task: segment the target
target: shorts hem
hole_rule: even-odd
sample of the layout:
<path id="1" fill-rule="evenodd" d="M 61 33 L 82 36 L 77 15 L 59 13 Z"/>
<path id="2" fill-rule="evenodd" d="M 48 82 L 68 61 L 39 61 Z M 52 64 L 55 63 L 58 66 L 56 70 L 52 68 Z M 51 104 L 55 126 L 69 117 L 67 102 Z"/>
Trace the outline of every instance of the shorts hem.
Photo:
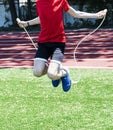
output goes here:
<path id="1" fill-rule="evenodd" d="M 47 60 L 43 58 L 34 58 L 34 60 L 38 60 L 47 62 Z"/>

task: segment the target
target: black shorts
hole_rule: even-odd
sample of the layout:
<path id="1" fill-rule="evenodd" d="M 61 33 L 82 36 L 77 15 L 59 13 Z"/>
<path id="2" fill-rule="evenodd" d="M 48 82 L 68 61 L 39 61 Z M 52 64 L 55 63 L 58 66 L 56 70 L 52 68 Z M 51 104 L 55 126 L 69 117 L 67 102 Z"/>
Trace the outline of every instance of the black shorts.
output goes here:
<path id="1" fill-rule="evenodd" d="M 53 61 L 54 60 L 61 62 L 62 62 L 64 55 L 65 43 L 57 42 L 52 42 L 54 43 L 50 42 L 52 43 L 39 43 L 38 45 L 38 49 L 36 53 L 35 58 L 42 58 L 48 60 L 50 57 Z"/>

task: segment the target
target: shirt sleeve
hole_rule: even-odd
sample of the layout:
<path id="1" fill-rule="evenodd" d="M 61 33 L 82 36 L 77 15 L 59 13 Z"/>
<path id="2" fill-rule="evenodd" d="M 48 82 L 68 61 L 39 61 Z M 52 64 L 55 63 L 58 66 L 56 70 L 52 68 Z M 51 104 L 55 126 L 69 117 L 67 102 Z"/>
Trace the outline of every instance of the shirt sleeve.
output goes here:
<path id="1" fill-rule="evenodd" d="M 69 4 L 67 1 L 68 0 L 63 0 L 63 8 L 65 12 L 67 12 L 69 8 L 70 5 Z"/>

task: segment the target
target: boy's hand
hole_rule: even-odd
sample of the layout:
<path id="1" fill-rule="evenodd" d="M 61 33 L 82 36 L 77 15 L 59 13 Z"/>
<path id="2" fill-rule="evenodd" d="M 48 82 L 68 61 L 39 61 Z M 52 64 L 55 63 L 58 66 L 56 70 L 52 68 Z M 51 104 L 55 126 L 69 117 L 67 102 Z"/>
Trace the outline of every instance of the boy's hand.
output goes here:
<path id="1" fill-rule="evenodd" d="M 28 26 L 27 22 L 25 21 L 21 21 L 18 17 L 16 20 L 20 28 L 24 28 Z"/>
<path id="2" fill-rule="evenodd" d="M 107 9 L 100 11 L 97 13 L 97 17 L 98 19 L 102 19 L 106 14 L 107 13 Z"/>

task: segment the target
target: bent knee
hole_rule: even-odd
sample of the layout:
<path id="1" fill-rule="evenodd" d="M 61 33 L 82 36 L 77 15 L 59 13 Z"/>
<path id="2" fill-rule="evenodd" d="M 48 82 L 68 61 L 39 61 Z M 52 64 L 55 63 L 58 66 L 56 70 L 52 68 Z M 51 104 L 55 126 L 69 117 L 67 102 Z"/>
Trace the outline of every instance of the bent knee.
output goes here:
<path id="1" fill-rule="evenodd" d="M 57 74 L 50 72 L 47 73 L 47 74 L 50 79 L 54 80 L 58 79 Z"/>
<path id="2" fill-rule="evenodd" d="M 33 70 L 33 75 L 36 77 L 41 77 L 43 74 L 43 72 L 39 70 Z"/>

